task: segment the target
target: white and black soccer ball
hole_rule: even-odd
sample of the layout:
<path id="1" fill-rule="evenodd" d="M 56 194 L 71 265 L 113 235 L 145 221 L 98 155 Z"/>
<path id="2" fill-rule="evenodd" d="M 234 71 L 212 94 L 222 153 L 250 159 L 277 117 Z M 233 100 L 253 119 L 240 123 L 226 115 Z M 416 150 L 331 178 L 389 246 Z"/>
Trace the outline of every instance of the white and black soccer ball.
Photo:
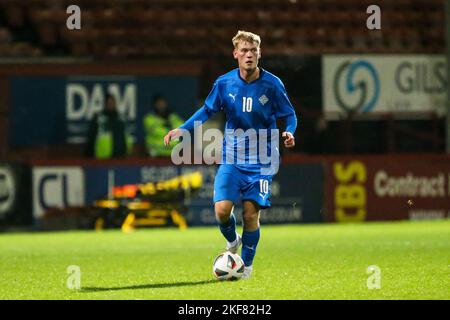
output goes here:
<path id="1" fill-rule="evenodd" d="M 220 280 L 237 280 L 241 278 L 244 272 L 244 263 L 241 257 L 237 254 L 232 253 L 228 251 L 218 255 L 215 259 L 213 265 L 213 273 L 216 278 Z"/>

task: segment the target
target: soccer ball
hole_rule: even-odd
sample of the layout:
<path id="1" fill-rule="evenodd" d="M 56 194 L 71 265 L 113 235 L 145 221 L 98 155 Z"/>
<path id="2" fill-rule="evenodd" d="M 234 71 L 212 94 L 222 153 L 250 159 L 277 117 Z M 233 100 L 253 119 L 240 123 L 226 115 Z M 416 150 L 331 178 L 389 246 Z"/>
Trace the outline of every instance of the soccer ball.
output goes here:
<path id="1" fill-rule="evenodd" d="M 220 280 L 237 280 L 241 278 L 244 272 L 244 263 L 241 257 L 237 254 L 232 253 L 228 251 L 223 253 L 222 253 L 215 258 L 213 265 L 213 273 L 216 278 Z"/>

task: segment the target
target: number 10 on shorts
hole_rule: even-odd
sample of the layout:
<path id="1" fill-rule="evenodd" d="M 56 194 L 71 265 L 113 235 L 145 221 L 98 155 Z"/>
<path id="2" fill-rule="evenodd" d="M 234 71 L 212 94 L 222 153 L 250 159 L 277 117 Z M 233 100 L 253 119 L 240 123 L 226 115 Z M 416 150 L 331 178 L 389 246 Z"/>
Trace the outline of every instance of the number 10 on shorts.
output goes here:
<path id="1" fill-rule="evenodd" d="M 269 191 L 269 181 L 264 179 L 260 179 L 260 192 L 264 194 L 268 193 Z"/>

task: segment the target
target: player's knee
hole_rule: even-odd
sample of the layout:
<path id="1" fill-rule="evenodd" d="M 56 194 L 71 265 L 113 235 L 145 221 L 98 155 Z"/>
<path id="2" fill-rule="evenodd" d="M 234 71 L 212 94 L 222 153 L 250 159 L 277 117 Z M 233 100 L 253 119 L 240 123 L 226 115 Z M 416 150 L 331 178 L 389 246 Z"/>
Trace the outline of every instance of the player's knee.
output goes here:
<path id="1" fill-rule="evenodd" d="M 216 219 L 220 222 L 224 222 L 228 220 L 231 214 L 232 210 L 233 209 L 226 206 L 217 206 L 215 207 L 215 211 Z"/>
<path id="2" fill-rule="evenodd" d="M 243 221 L 245 225 L 252 226 L 257 225 L 259 221 L 259 212 L 255 211 L 244 211 L 243 216 Z"/>
<path id="3" fill-rule="evenodd" d="M 230 216 L 230 213 L 228 213 L 224 211 L 216 211 L 216 219 L 220 222 L 224 222 L 228 220 Z"/>

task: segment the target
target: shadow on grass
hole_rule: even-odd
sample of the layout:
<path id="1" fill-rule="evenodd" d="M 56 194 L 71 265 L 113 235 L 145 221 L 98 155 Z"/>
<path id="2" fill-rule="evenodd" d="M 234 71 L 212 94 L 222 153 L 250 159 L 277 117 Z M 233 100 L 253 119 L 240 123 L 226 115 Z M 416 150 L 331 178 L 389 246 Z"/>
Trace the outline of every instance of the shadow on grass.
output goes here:
<path id="1" fill-rule="evenodd" d="M 91 292 L 112 291 L 125 290 L 148 289 L 167 288 L 187 286 L 192 286 L 208 284 L 213 283 L 217 283 L 217 280 L 204 280 L 202 281 L 183 282 L 167 283 L 145 284 L 138 285 L 134 285 L 118 287 L 85 287 L 81 289 L 81 292 Z"/>

